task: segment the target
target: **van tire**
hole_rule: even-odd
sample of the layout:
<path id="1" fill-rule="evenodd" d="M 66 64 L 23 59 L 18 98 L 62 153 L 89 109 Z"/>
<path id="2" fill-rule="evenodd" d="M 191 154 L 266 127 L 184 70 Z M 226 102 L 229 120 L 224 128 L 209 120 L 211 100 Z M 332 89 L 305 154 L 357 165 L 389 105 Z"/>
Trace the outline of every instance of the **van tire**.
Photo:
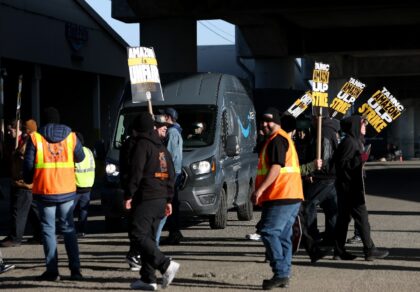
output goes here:
<path id="1" fill-rule="evenodd" d="M 211 215 L 209 221 L 211 229 L 224 229 L 227 225 L 227 218 L 228 214 L 227 209 L 227 202 L 226 193 L 223 187 L 220 192 L 220 200 L 219 207 L 215 215 Z"/>
<path id="2" fill-rule="evenodd" d="M 251 201 L 251 197 L 253 189 L 251 184 L 248 190 L 248 197 L 246 203 L 237 207 L 237 214 L 238 220 L 243 221 L 249 221 L 253 219 L 253 205 Z"/>

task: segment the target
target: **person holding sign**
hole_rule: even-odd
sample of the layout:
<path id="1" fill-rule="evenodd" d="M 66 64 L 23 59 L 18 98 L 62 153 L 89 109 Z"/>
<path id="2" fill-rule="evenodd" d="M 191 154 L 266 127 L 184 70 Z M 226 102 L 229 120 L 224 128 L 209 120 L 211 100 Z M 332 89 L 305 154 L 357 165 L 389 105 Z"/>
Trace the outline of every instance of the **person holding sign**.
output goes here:
<path id="1" fill-rule="evenodd" d="M 267 138 L 260 152 L 258 168 L 255 186 L 255 190 L 251 197 L 253 203 L 262 206 L 261 221 L 259 225 L 260 229 L 261 237 L 266 249 L 266 253 L 274 274 L 272 278 L 264 280 L 262 286 L 263 290 L 269 290 L 276 287 L 288 287 L 291 274 L 292 244 L 291 240 L 292 232 L 292 227 L 296 219 L 303 198 L 303 194 L 301 177 L 297 155 L 294 144 L 289 134 L 284 131 L 281 127 L 280 112 L 274 108 L 269 108 L 262 114 L 263 126 L 263 130 Z"/>
<path id="2" fill-rule="evenodd" d="M 363 143 L 366 132 L 366 120 L 356 114 L 341 121 L 341 130 L 346 133 L 346 137 L 339 145 L 336 151 L 335 157 L 336 165 L 336 174 L 337 178 L 336 182 L 338 205 L 338 215 L 336 229 L 335 250 L 334 259 L 353 260 L 356 256 L 345 251 L 345 245 L 349 222 L 352 216 L 359 229 L 363 245 L 363 249 L 365 256 L 365 260 L 370 261 L 377 259 L 384 258 L 390 253 L 386 250 L 381 250 L 376 248 L 371 238 L 370 227 L 366 205 L 363 172 L 363 167 L 368 158 L 369 153 L 365 152 Z"/>

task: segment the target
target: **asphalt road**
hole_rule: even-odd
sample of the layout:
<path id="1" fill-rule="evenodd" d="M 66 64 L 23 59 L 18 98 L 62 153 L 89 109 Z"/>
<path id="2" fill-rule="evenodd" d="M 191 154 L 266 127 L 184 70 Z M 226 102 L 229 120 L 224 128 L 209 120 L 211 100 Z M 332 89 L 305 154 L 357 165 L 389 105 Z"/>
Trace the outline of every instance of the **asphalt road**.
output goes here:
<path id="1" fill-rule="evenodd" d="M 293 259 L 293 274 L 289 291 L 420 291 L 420 168 L 399 168 L 379 167 L 379 169 L 372 168 L 367 173 L 367 200 L 373 239 L 377 246 L 390 249 L 390 256 L 386 259 L 369 262 L 360 257 L 353 261 L 335 261 L 329 256 L 315 264 L 311 264 L 308 257 L 302 249 Z M 163 251 L 181 264 L 180 270 L 168 291 L 232 291 L 261 290 L 262 280 L 272 276 L 268 263 L 264 263 L 264 249 L 261 242 L 246 241 L 244 235 L 253 231 L 260 214 L 257 210 L 254 220 L 249 222 L 236 221 L 236 212 L 230 212 L 229 226 L 224 230 L 210 230 L 207 222 L 189 223 L 184 232 L 185 240 L 181 245 L 161 247 Z M 44 271 L 44 264 L 42 246 L 24 244 L 19 247 L 1 249 L 8 263 L 16 264 L 16 269 L 0 276 L 0 290 L 5 291 L 128 291 L 130 283 L 138 277 L 138 273 L 130 271 L 124 260 L 128 247 L 128 241 L 125 233 L 105 233 L 104 219 L 100 211 L 99 201 L 94 201 L 89 224 L 91 232 L 79 242 L 83 273 L 86 280 L 79 282 L 72 282 L 66 279 L 69 275 L 63 243 L 59 245 L 60 271 L 64 279 L 58 282 L 37 282 L 33 279 Z M 5 236 L 7 227 L 7 202 L 3 200 L 0 204 L 0 234 Z M 350 245 L 348 249 L 362 257 L 362 247 L 358 245 Z M 319 214 L 319 222 L 322 228 L 323 214 Z M 353 232 L 352 224 L 348 236 Z"/>

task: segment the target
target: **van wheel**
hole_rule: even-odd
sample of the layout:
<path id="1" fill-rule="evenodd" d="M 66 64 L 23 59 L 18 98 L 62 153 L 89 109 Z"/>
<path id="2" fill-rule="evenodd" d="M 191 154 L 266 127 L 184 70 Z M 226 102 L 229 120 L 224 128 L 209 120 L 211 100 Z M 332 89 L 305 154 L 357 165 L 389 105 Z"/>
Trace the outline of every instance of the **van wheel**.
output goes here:
<path id="1" fill-rule="evenodd" d="M 249 221 L 253 219 L 253 205 L 251 201 L 251 197 L 253 189 L 252 190 L 252 185 L 250 185 L 248 191 L 248 198 L 245 204 L 242 205 L 237 207 L 237 214 L 238 220 L 243 221 Z"/>
<path id="2" fill-rule="evenodd" d="M 228 214 L 227 209 L 227 200 L 225 190 L 222 188 L 220 192 L 220 202 L 219 207 L 215 215 L 211 215 L 209 222 L 210 224 L 211 229 L 224 229 L 227 225 L 227 218 Z"/>

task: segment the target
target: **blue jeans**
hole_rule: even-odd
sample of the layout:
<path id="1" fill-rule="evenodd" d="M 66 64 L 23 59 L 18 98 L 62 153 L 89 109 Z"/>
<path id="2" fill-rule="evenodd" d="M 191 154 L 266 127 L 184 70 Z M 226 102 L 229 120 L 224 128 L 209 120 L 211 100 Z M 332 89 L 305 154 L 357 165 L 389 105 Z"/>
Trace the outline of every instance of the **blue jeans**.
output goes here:
<path id="1" fill-rule="evenodd" d="M 76 209 L 78 209 L 78 232 L 81 233 L 86 233 L 86 228 L 88 215 L 88 211 L 90 203 L 90 196 L 91 192 L 89 191 L 90 192 L 78 193 L 77 192 L 77 197 L 76 197 L 74 205 Z M 77 210 L 76 211 L 77 214 Z"/>
<path id="2" fill-rule="evenodd" d="M 49 203 L 41 201 L 37 201 L 41 222 L 43 243 L 47 272 L 51 273 L 58 274 L 58 261 L 56 235 L 56 214 L 57 212 L 58 226 L 64 238 L 65 246 L 69 261 L 69 267 L 71 271 L 80 271 L 80 264 L 78 244 L 73 220 L 74 200 L 61 203 Z"/>
<path id="3" fill-rule="evenodd" d="M 291 270 L 292 250 L 292 243 L 291 239 L 292 233 L 292 227 L 296 219 L 301 202 L 293 204 L 285 205 L 274 205 L 270 203 L 266 203 L 263 205 L 261 219 L 261 237 L 266 249 L 266 253 L 270 262 L 271 267 L 275 277 L 290 277 Z"/>

